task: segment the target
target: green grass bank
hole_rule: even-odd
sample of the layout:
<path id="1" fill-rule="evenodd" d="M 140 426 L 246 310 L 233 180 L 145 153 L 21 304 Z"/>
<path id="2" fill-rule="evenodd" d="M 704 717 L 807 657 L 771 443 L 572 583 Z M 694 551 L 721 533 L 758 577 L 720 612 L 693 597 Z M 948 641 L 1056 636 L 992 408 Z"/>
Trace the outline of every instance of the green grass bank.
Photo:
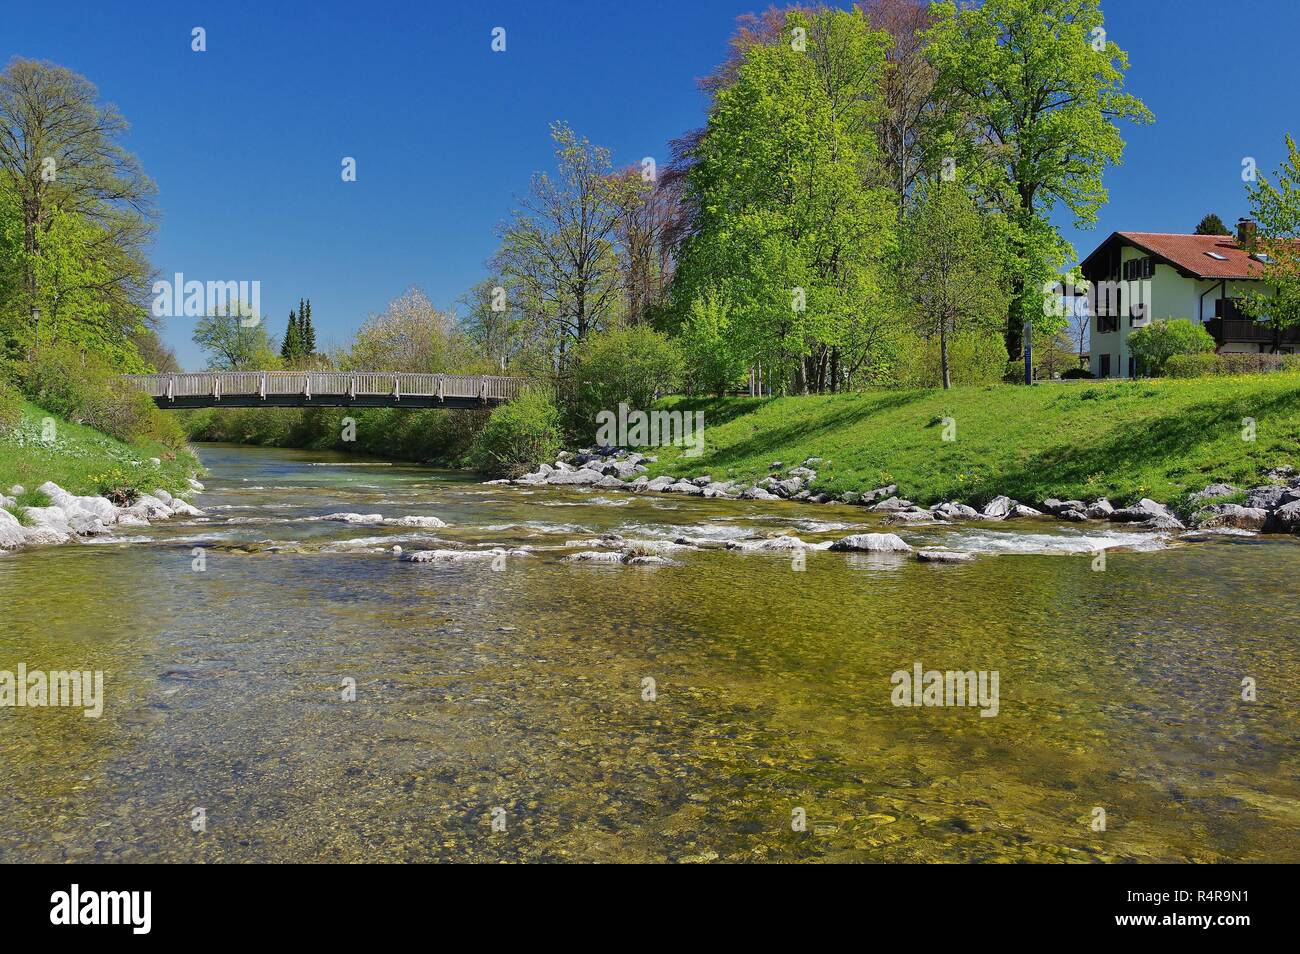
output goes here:
<path id="1" fill-rule="evenodd" d="M 161 488 L 175 494 L 187 488 L 189 476 L 201 470 L 197 458 L 188 451 L 173 451 L 164 445 L 148 441 L 125 443 L 92 428 L 63 420 L 28 402 L 21 402 L 21 418 L 12 430 L 0 435 L 0 493 L 7 495 L 13 484 L 21 485 L 26 491 L 18 500 L 17 510 L 24 506 L 41 506 L 47 503 L 35 488 L 48 480 L 77 495 L 97 494 L 107 487 L 131 487 L 145 493 Z M 47 429 L 47 421 L 53 422 L 52 436 Z M 160 466 L 152 465 L 151 458 L 159 459 Z"/>
<path id="2" fill-rule="evenodd" d="M 1031 503 L 1049 497 L 1090 499 L 1104 495 L 1119 505 L 1147 496 L 1182 508 L 1188 495 L 1217 480 L 1248 487 L 1262 482 L 1268 469 L 1285 464 L 1300 465 L 1300 373 L 1181 380 L 1115 381 L 1041 384 L 1033 387 L 998 385 L 938 391 L 898 391 L 787 398 L 667 399 L 661 409 L 704 412 L 704 454 L 691 459 L 678 447 L 661 447 L 649 474 L 755 479 L 772 472 L 769 465 L 780 460 L 785 469 L 819 456 L 817 491 L 862 491 L 896 482 L 905 497 L 923 505 L 951 499 L 979 505 L 1000 493 Z M 1254 421 L 1254 440 L 1247 440 L 1249 421 Z M 943 440 L 946 428 L 955 439 Z"/>

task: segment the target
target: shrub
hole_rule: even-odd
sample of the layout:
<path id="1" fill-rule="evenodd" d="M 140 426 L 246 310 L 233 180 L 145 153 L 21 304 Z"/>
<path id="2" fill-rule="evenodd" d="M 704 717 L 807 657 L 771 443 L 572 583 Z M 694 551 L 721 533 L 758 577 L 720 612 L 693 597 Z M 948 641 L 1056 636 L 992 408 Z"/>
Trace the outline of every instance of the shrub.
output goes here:
<path id="1" fill-rule="evenodd" d="M 949 339 L 949 361 L 951 381 L 954 386 L 971 386 L 997 383 L 1002 379 L 1007 365 L 1006 350 L 1001 338 L 996 335 L 961 333 Z M 937 338 L 928 340 L 908 334 L 900 343 L 897 358 L 897 366 L 889 383 L 906 389 L 942 387 L 940 344 Z M 1023 380 L 1023 364 L 1016 362 L 1018 376 L 1012 380 Z"/>
<path id="2" fill-rule="evenodd" d="M 567 423 L 574 435 L 590 435 L 594 429 L 596 416 L 601 410 L 616 410 L 621 402 L 634 409 L 647 410 L 660 397 L 673 392 L 679 386 L 685 362 L 678 346 L 664 335 L 644 326 L 618 329 L 589 337 L 577 350 L 575 365 L 564 401 Z"/>
<path id="3" fill-rule="evenodd" d="M 551 393 L 541 387 L 526 389 L 514 400 L 495 409 L 471 446 L 469 454 L 470 463 L 476 470 L 489 475 L 513 478 L 526 473 L 542 462 L 554 460 L 562 446 L 561 420 Z"/>
<path id="4" fill-rule="evenodd" d="M 147 396 L 119 378 L 114 370 L 92 354 L 83 354 L 68 343 L 43 348 L 23 369 L 21 384 L 28 397 L 43 408 L 76 423 L 83 423 L 126 442 L 149 436 L 156 427 L 162 433 L 172 433 L 165 424 L 157 423 L 156 417 L 159 413 Z"/>
<path id="5" fill-rule="evenodd" d="M 1170 377 L 1185 378 L 1225 375 L 1256 374 L 1283 371 L 1300 370 L 1300 355 L 1244 353 L 1225 353 L 1219 354 L 1201 353 L 1192 355 L 1175 355 L 1168 360 L 1165 367 L 1165 374 Z"/>
<path id="6" fill-rule="evenodd" d="M 1212 352 L 1216 346 L 1214 340 L 1202 325 L 1183 319 L 1163 319 L 1134 330 L 1129 337 L 1129 348 L 1136 359 L 1139 373 L 1151 376 L 1158 376 L 1164 373 L 1166 364 L 1172 356 Z"/>
<path id="7" fill-rule="evenodd" d="M 709 292 L 693 301 L 683 327 L 680 342 L 685 362 L 685 375 L 687 390 L 692 394 L 722 396 L 745 375 L 746 361 L 737 355 L 731 336 L 729 311 L 725 303 L 715 293 Z"/>

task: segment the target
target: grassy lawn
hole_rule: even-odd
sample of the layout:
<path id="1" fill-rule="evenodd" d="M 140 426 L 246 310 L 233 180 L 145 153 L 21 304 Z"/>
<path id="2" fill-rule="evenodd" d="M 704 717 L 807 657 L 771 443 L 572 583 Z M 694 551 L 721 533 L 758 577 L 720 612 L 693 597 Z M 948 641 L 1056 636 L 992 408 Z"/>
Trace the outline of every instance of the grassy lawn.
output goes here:
<path id="1" fill-rule="evenodd" d="M 27 491 L 19 500 L 19 507 L 45 505 L 43 495 L 35 493 L 35 488 L 49 479 L 74 494 L 95 494 L 102 476 L 109 475 L 115 483 L 147 492 L 160 488 L 176 493 L 186 488 L 188 475 L 200 469 L 197 459 L 187 452 L 175 453 L 175 459 L 168 460 L 168 447 L 147 442 L 126 444 L 94 429 L 54 418 L 56 436 L 49 443 L 43 440 L 43 421 L 53 416 L 28 402 L 23 404 L 23 418 L 14 434 L 0 437 L 0 493 L 7 494 L 14 484 L 22 485 Z M 151 457 L 162 461 L 158 468 L 148 462 Z"/>
<path id="2" fill-rule="evenodd" d="M 681 457 L 681 448 L 663 447 L 650 473 L 752 479 L 768 474 L 773 461 L 792 468 L 810 457 L 822 457 L 815 489 L 833 493 L 897 483 L 903 496 L 922 504 L 954 499 L 979 505 L 1001 492 L 1026 501 L 1108 496 L 1119 505 L 1146 496 L 1177 505 L 1212 481 L 1248 486 L 1260 483 L 1266 470 L 1285 463 L 1300 466 L 1300 373 L 1182 380 L 1114 381 L 1044 384 L 1033 387 L 1002 385 L 958 389 L 782 398 L 668 399 L 662 408 L 704 411 L 705 453 L 697 458 Z M 1256 440 L 1243 440 L 1243 418 L 1255 419 Z M 955 421 L 955 441 L 942 440 L 945 417 Z"/>

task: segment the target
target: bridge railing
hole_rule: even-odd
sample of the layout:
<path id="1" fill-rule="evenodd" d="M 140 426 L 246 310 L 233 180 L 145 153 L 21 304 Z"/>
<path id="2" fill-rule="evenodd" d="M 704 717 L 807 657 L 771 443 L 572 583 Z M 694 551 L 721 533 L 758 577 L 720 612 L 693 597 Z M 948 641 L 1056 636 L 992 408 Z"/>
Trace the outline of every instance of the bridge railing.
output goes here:
<path id="1" fill-rule="evenodd" d="M 164 373 L 127 376 L 145 394 L 158 399 L 211 397 L 218 402 L 222 396 L 259 397 L 293 395 L 311 396 L 392 397 L 400 401 L 401 396 L 473 399 L 504 401 L 516 398 L 528 382 L 524 378 L 489 375 L 468 375 L 386 372 L 275 371 L 234 371 L 226 372 Z"/>

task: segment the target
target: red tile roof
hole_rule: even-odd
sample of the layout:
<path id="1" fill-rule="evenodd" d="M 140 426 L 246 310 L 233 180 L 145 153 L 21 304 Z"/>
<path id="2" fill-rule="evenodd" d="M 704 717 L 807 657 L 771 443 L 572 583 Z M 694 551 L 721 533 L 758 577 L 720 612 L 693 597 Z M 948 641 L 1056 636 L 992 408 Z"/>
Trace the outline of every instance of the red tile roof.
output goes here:
<path id="1" fill-rule="evenodd" d="M 1244 279 L 1261 277 L 1264 266 L 1239 247 L 1235 236 L 1140 232 L 1116 232 L 1117 236 L 1177 266 L 1202 278 L 1219 279 Z M 1226 261 L 1210 257 L 1209 251 L 1224 256 Z"/>

